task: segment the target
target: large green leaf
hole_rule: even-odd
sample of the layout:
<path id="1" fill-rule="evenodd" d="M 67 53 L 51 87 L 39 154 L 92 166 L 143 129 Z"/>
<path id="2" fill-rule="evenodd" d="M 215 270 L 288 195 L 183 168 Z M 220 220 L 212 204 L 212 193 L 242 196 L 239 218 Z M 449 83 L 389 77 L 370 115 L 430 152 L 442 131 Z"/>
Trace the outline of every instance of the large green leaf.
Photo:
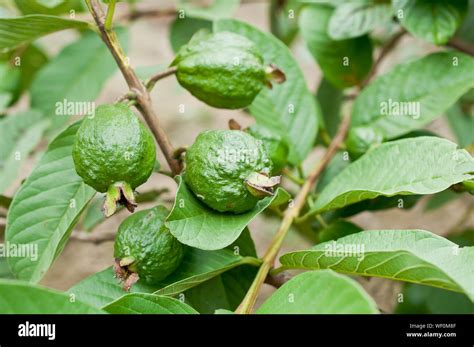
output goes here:
<path id="1" fill-rule="evenodd" d="M 309 250 L 292 252 L 284 255 L 280 258 L 282 269 L 307 269 L 312 270 L 329 268 L 335 271 L 355 275 L 380 277 L 432 286 L 465 293 L 474 301 L 474 269 L 472 265 L 474 258 L 474 247 L 460 247 L 456 244 L 446 239 L 427 231 L 421 230 L 372 230 L 350 235 L 337 240 L 319 244 Z"/>
<path id="2" fill-rule="evenodd" d="M 60 254 L 71 231 L 80 214 L 90 199 L 94 196 L 95 192 L 92 188 L 86 185 L 76 173 L 71 155 L 73 142 L 80 123 L 78 122 L 71 126 L 63 132 L 52 142 L 36 167 L 15 195 L 7 215 L 6 239 L 9 243 L 19 245 L 24 244 L 33 247 L 37 247 L 37 260 L 30 256 L 22 257 L 8 257 L 9 265 L 17 278 L 28 281 L 37 282 L 42 278 L 56 257 Z"/>
<path id="3" fill-rule="evenodd" d="M 258 270 L 259 268 L 254 265 L 244 265 L 233 268 L 207 281 L 188 290 L 184 293 L 185 301 L 201 313 L 213 313 L 217 309 L 235 310 L 243 299 L 253 281 Z M 228 247 L 235 255 L 239 255 L 243 257 L 257 257 L 255 245 L 247 228 L 234 243 Z"/>
<path id="4" fill-rule="evenodd" d="M 303 273 L 296 276 L 286 283 L 268 298 L 256 312 L 259 314 L 369 314 L 378 313 L 375 303 L 372 298 L 368 295 L 358 283 L 351 279 L 328 270 L 309 272 Z"/>
<path id="5" fill-rule="evenodd" d="M 319 196 L 311 212 L 319 212 L 343 207 L 363 200 L 372 199 L 381 195 L 385 196 L 404 195 L 431 194 L 445 190 L 452 185 L 474 177 L 474 160 L 466 150 L 456 149 L 457 145 L 445 139 L 433 137 L 416 137 L 385 143 L 367 153 L 358 160 L 349 165 L 326 186 Z"/>
<path id="6" fill-rule="evenodd" d="M 392 139 L 424 126 L 441 114 L 452 105 L 465 93 L 474 86 L 474 58 L 459 52 L 439 52 L 424 57 L 420 59 L 399 65 L 387 73 L 379 77 L 360 93 L 354 104 L 351 126 L 368 126 L 378 131 L 387 139 Z"/>
<path id="7" fill-rule="evenodd" d="M 196 249 L 189 249 L 177 270 L 160 284 L 152 285 L 148 285 L 140 280 L 132 286 L 131 292 L 138 293 L 153 293 L 161 295 L 175 295 L 200 284 L 224 272 L 244 264 L 253 264 L 257 265 L 259 262 L 256 258 L 235 256 L 230 250 L 222 250 L 209 252 Z M 87 278 L 74 286 L 67 291 L 71 294 L 74 294 L 77 299 L 96 307 L 102 307 L 126 294 L 123 290 L 122 286 L 114 277 L 112 268 L 110 267 Z"/>
<path id="8" fill-rule="evenodd" d="M 134 293 L 130 294 L 127 294 L 105 306 L 103 309 L 109 313 L 116 314 L 197 314 L 198 312 L 188 305 L 176 299 L 168 297 L 141 293 Z"/>
<path id="9" fill-rule="evenodd" d="M 167 218 L 166 224 L 169 228 L 171 232 L 181 243 L 204 250 L 214 250 L 226 247 L 236 240 L 248 224 L 260 213 L 272 204 L 279 205 L 284 203 L 289 200 L 289 194 L 281 188 L 278 188 L 273 196 L 264 198 L 257 203 L 256 207 L 248 212 L 240 214 L 225 213 L 221 213 L 211 209 L 198 200 L 185 183 L 182 177 L 178 176 L 177 179 L 179 185 L 175 200 L 175 204 L 170 214 Z"/>
<path id="10" fill-rule="evenodd" d="M 393 5 L 397 16 L 403 26 L 412 34 L 434 44 L 441 45 L 445 44 L 455 33 L 460 26 L 467 12 L 468 4 L 468 0 L 392 0 Z"/>
<path id="11" fill-rule="evenodd" d="M 0 193 L 3 193 L 17 177 L 19 169 L 28 157 L 29 153 L 38 145 L 42 135 L 48 124 L 46 121 L 41 121 L 42 113 L 38 111 L 31 110 L 16 114 L 0 119 Z"/>
<path id="12" fill-rule="evenodd" d="M 20 45 L 34 40 L 42 36 L 58 31 L 72 28 L 79 29 L 86 29 L 89 27 L 89 23 L 82 21 L 61 18 L 59 17 L 47 15 L 28 15 L 23 17 L 9 18 L 0 18 L 0 52 L 13 49 Z"/>
<path id="13" fill-rule="evenodd" d="M 60 53 L 38 72 L 31 86 L 31 106 L 41 111 L 56 124 L 64 124 L 71 116 L 78 115 L 68 113 L 62 114 L 57 106 L 65 101 L 70 105 L 81 105 L 85 103 L 95 101 L 107 79 L 116 71 L 117 66 L 110 53 L 97 34 L 93 33 L 86 33 L 77 41 L 64 48 Z M 118 30 L 119 39 L 125 47 L 128 37 L 127 30 Z"/>
<path id="14" fill-rule="evenodd" d="M 3 314 L 93 314 L 104 313 L 103 311 L 76 300 L 72 300 L 70 296 L 64 293 L 50 289 L 32 285 L 27 283 L 11 280 L 0 280 L 0 312 Z"/>
<path id="15" fill-rule="evenodd" d="M 226 249 L 211 252 L 194 249 L 185 256 L 183 261 L 177 270 L 163 281 L 159 286 L 160 289 L 156 290 L 155 294 L 162 295 L 175 295 L 183 292 L 225 272 L 242 265 L 249 265 L 258 266 L 261 261 L 253 257 L 244 257 L 236 255 L 231 251 Z"/>
<path id="16" fill-rule="evenodd" d="M 349 87 L 360 84 L 364 80 L 372 65 L 372 45 L 367 35 L 356 38 L 336 41 L 330 38 L 328 32 L 328 28 L 330 19 L 333 14 L 334 9 L 329 6 L 317 4 L 312 4 L 304 7 L 300 13 L 299 22 L 300 30 L 309 50 L 317 62 L 323 72 L 325 78 L 334 85 L 340 89 Z"/>
<path id="17" fill-rule="evenodd" d="M 330 137 L 333 137 L 336 133 L 341 120 L 341 109 L 344 99 L 343 91 L 335 87 L 329 82 L 324 78 L 321 81 L 317 91 L 316 97 L 320 105 L 323 123 L 320 128 L 324 128 Z"/>
<path id="18" fill-rule="evenodd" d="M 308 89 L 302 72 L 288 47 L 269 33 L 263 32 L 245 23 L 234 20 L 220 20 L 214 23 L 214 31 L 231 31 L 244 36 L 256 43 L 259 48 L 267 64 L 272 63 L 279 67 L 286 74 L 286 81 L 282 84 L 275 84 L 271 90 L 267 88 L 261 91 L 252 104 L 249 109 L 251 113 L 259 123 L 278 134 L 286 141 L 289 146 L 290 151 L 288 159 L 294 165 L 301 163 L 311 150 L 316 139 L 320 114 L 319 107 Z"/>
<path id="19" fill-rule="evenodd" d="M 383 26 L 390 22 L 393 12 L 390 0 L 385 1 L 373 0 L 360 0 L 358 1 L 345 3 L 337 7 L 330 19 L 329 23 L 328 32 L 332 39 L 338 40 L 352 38 L 364 35 L 379 27 Z"/>

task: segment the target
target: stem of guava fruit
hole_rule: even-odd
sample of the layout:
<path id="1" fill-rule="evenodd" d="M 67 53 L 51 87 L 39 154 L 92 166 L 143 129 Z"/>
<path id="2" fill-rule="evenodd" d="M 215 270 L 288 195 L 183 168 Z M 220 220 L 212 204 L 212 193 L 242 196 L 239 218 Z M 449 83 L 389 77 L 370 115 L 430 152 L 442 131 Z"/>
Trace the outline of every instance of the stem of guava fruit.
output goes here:
<path id="1" fill-rule="evenodd" d="M 242 302 L 235 313 L 246 314 L 251 313 L 261 287 L 273 266 L 284 239 L 294 221 L 299 215 L 305 204 L 307 196 L 312 190 L 317 180 L 325 168 L 339 148 L 340 143 L 344 140 L 348 130 L 350 122 L 350 113 L 348 113 L 342 121 L 336 134 L 323 157 L 313 168 L 309 174 L 304 184 L 294 200 L 294 204 L 285 211 L 282 222 L 277 232 L 274 236 L 270 244 L 263 257 L 263 262 L 251 286 Z"/>
<path id="2" fill-rule="evenodd" d="M 117 0 L 110 0 L 110 3 L 109 3 L 106 17 L 105 22 L 105 28 L 108 32 L 109 31 L 112 29 L 113 18 L 115 9 L 116 1 Z"/>

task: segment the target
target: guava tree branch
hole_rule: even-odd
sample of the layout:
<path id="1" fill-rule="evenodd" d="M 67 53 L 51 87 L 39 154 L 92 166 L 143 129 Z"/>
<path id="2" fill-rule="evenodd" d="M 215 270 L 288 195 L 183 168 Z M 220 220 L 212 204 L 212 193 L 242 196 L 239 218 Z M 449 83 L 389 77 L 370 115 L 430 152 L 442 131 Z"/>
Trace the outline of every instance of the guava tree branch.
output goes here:
<path id="1" fill-rule="evenodd" d="M 263 262 L 251 286 L 244 299 L 236 311 L 236 313 L 247 314 L 251 313 L 261 287 L 267 278 L 270 270 L 273 266 L 283 241 L 295 219 L 298 217 L 305 204 L 307 197 L 314 187 L 317 180 L 325 168 L 336 153 L 346 136 L 350 122 L 350 113 L 347 114 L 342 121 L 336 134 L 322 158 L 313 168 L 309 174 L 304 184 L 294 200 L 294 204 L 286 209 L 279 229 L 273 238 L 263 258 Z"/>
<path id="2" fill-rule="evenodd" d="M 102 39 L 105 43 L 112 54 L 130 89 L 136 96 L 136 106 L 149 126 L 174 175 L 181 173 L 182 167 L 182 163 L 173 156 L 173 147 L 167 135 L 161 126 L 158 118 L 153 108 L 150 96 L 146 87 L 137 76 L 135 72 L 128 63 L 126 57 L 114 31 L 105 29 L 105 16 L 101 6 L 97 0 L 86 0 L 87 5 L 95 21 Z"/>
<path id="3" fill-rule="evenodd" d="M 361 88 L 363 88 L 368 85 L 368 84 L 376 74 L 379 67 L 381 63 L 390 51 L 392 51 L 399 42 L 402 37 L 406 34 L 406 30 L 402 29 L 398 33 L 393 36 L 381 49 L 380 53 L 377 58 L 374 62 L 367 76 L 361 84 Z"/>
<path id="4" fill-rule="evenodd" d="M 453 37 L 447 44 L 447 46 L 454 48 L 460 51 L 468 54 L 472 56 L 474 56 L 474 45 L 473 45 L 468 42 L 461 39 L 457 37 Z"/>

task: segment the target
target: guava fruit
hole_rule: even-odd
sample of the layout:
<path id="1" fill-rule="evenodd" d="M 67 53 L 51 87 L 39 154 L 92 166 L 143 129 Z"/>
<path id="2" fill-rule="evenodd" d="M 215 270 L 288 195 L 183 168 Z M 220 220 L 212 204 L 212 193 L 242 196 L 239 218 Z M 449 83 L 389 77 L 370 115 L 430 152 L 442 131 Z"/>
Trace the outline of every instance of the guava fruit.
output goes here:
<path id="1" fill-rule="evenodd" d="M 156 206 L 154 208 L 140 211 L 126 218 L 120 225 L 115 239 L 114 250 L 115 264 L 114 269 L 116 276 L 123 281 L 124 289 L 128 291 L 133 284 L 140 279 L 150 284 L 156 284 L 174 272 L 181 262 L 185 253 L 185 246 L 176 239 L 165 225 L 164 222 L 169 212 L 164 206 Z"/>
<path id="2" fill-rule="evenodd" d="M 279 83 L 283 82 L 285 78 L 283 73 L 273 65 L 265 66 L 263 58 L 257 46 L 251 41 L 245 37 L 234 33 L 228 32 L 209 33 L 200 31 L 191 39 L 189 43 L 181 48 L 171 65 L 177 67 L 176 75 L 178 82 L 194 96 L 209 105 L 217 108 L 238 109 L 250 105 L 262 88 L 266 85 L 271 87 L 271 80 Z"/>
<path id="3" fill-rule="evenodd" d="M 95 116 L 85 117 L 77 133 L 73 147 L 72 154 L 77 174 L 83 178 L 84 182 L 99 192 L 106 192 L 106 199 L 104 205 L 104 215 L 111 216 L 116 210 L 118 203 L 124 204 L 129 211 L 133 212 L 136 206 L 134 194 L 134 189 L 147 181 L 153 170 L 156 158 L 156 150 L 153 138 L 150 132 L 126 105 L 121 103 L 101 105 L 95 109 Z"/>
<path id="4" fill-rule="evenodd" d="M 257 139 L 262 141 L 272 162 L 273 166 L 272 174 L 276 174 L 280 173 L 283 168 L 287 165 L 287 159 L 289 152 L 289 148 L 285 141 L 278 135 L 271 132 L 268 128 L 258 125 L 253 125 L 247 129 L 247 132 Z"/>
<path id="5" fill-rule="evenodd" d="M 357 159 L 371 148 L 380 144 L 383 142 L 383 136 L 380 132 L 375 129 L 368 127 L 356 127 L 350 129 L 347 137 L 346 142 L 347 149 L 350 155 L 353 159 Z"/>
<path id="6" fill-rule="evenodd" d="M 238 130 L 209 130 L 201 133 L 186 152 L 185 160 L 186 164 L 184 179 L 187 185 L 202 202 L 214 210 L 221 212 L 232 212 L 236 214 L 245 212 L 254 208 L 259 200 L 266 196 L 273 194 L 273 188 L 280 183 L 280 176 L 270 177 L 273 167 L 265 147 L 261 142 L 245 132 Z"/>

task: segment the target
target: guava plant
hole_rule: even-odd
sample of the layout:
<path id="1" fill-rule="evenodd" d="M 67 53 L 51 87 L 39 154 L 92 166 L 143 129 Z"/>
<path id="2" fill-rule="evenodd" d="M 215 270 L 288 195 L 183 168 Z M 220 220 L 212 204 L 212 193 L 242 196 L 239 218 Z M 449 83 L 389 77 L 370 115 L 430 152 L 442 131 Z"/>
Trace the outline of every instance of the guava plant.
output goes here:
<path id="1" fill-rule="evenodd" d="M 0 180 L 1 206 L 6 218 L 0 261 L 0 313 L 378 313 L 382 309 L 367 290 L 362 277 L 378 277 L 403 283 L 398 292 L 396 312 L 474 312 L 474 237 L 464 223 L 472 213 L 474 185 L 474 96 L 474 0 L 444 0 L 268 1 L 270 31 L 231 17 L 240 4 L 238 0 L 214 1 L 204 7 L 182 0 L 172 8 L 142 9 L 140 1 L 10 0 L 0 2 Z M 101 242 L 95 227 L 107 219 L 120 219 L 109 267 L 84 279 L 63 293 L 38 284 L 71 238 Z M 152 103 L 151 92 L 159 93 L 162 79 L 175 77 L 179 91 L 192 94 L 204 107 L 226 109 L 228 127 L 204 130 L 181 148 L 160 121 L 161 105 Z M 355 215 L 394 208 L 434 210 L 454 200 L 467 211 L 456 227 L 438 236 L 413 219 L 413 230 L 396 230 L 388 221 L 378 230 L 364 230 L 354 222 Z M 130 27 L 138 20 L 160 20 L 166 16 L 174 18 L 169 29 L 174 58 L 157 66 L 139 68 L 129 56 Z M 96 100 L 109 78 L 117 69 L 129 87 L 109 99 L 117 100 L 78 111 Z M 53 56 L 41 37 L 64 30 L 76 31 L 76 38 Z M 148 192 L 142 187 L 152 176 L 169 175 L 175 182 L 172 202 L 161 197 L 161 185 Z M 257 225 L 274 225 L 274 233 L 257 254 L 253 238 L 262 234 Z M 293 247 L 288 234 L 304 238 L 312 244 L 305 249 Z M 264 282 L 275 287 L 274 293 L 256 303 Z M 323 74 L 314 91 L 305 78 L 320 70 Z M 18 182 L 25 161 L 36 163 L 25 180 Z M 227 116 L 230 112 L 247 115 L 248 126 Z M 150 23 L 150 46 L 161 32 Z"/>

